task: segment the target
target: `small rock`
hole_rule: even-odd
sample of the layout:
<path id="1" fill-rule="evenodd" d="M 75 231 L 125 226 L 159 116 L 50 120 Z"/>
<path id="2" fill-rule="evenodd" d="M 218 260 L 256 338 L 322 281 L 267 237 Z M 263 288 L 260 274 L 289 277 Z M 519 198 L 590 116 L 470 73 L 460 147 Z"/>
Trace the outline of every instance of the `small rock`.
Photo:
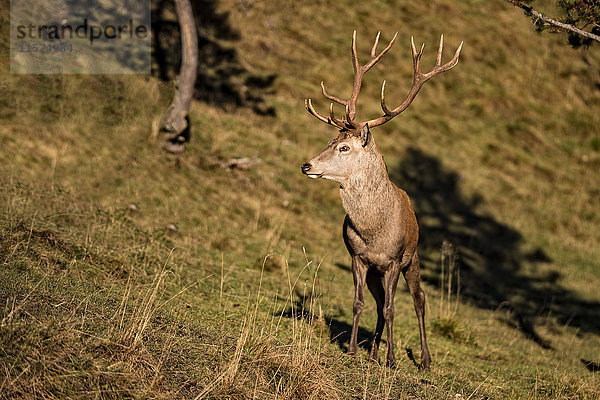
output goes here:
<path id="1" fill-rule="evenodd" d="M 168 231 L 173 233 L 177 233 L 179 232 L 179 228 L 175 224 L 172 223 L 168 224 L 167 227 L 166 227 Z"/>
<path id="2" fill-rule="evenodd" d="M 234 158 L 227 161 L 220 162 L 221 168 L 232 169 L 236 169 L 246 171 L 252 169 L 258 165 L 262 163 L 262 160 L 257 158 L 251 159 L 247 157 L 243 157 L 239 158 Z"/>

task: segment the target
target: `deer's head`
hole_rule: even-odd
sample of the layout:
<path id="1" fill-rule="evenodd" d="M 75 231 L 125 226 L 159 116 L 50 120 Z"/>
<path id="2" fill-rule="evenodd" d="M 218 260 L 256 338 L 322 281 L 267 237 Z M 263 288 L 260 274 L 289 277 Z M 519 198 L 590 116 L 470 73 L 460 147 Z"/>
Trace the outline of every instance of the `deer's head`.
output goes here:
<path id="1" fill-rule="evenodd" d="M 335 181 L 343 185 L 346 182 L 363 166 L 373 165 L 381 158 L 381 154 L 376 148 L 373 138 L 370 132 L 369 126 L 366 123 L 358 135 L 354 134 L 346 130 L 342 130 L 338 136 L 330 141 L 327 147 L 309 161 L 302 165 L 302 172 L 311 178 L 323 178 Z"/>
<path id="2" fill-rule="evenodd" d="M 391 47 L 397 37 L 397 33 L 381 53 L 376 53 L 380 33 L 378 33 L 371 51 L 371 58 L 365 65 L 359 65 L 356 47 L 356 31 L 354 31 L 352 41 L 352 59 L 355 74 L 352 93 L 347 101 L 327 93 L 323 81 L 321 87 L 323 95 L 332 102 L 329 109 L 329 115 L 323 115 L 315 110 L 310 99 L 305 100 L 305 106 L 308 112 L 320 120 L 339 129 L 340 133 L 337 137 L 330 141 L 327 147 L 312 159 L 302 165 L 301 169 L 303 173 L 312 178 L 324 178 L 336 181 L 341 184 L 351 179 L 353 175 L 384 163 L 381 154 L 377 148 L 369 129 L 383 124 L 404 111 L 412 102 L 425 82 L 440 73 L 449 70 L 457 64 L 462 46 L 462 42 L 449 62 L 442 65 L 443 35 L 441 37 L 434 68 L 429 73 L 421 73 L 420 68 L 420 61 L 423 53 L 424 45 L 417 51 L 412 37 L 411 42 L 414 72 L 413 84 L 405 100 L 397 107 L 391 110 L 386 106 L 385 97 L 385 80 L 382 85 L 381 96 L 381 106 L 384 114 L 377 118 L 363 122 L 355 121 L 357 100 L 361 87 L 364 74 L 383 57 Z M 335 117 L 333 109 L 334 102 L 345 107 L 345 115 L 341 118 Z"/>

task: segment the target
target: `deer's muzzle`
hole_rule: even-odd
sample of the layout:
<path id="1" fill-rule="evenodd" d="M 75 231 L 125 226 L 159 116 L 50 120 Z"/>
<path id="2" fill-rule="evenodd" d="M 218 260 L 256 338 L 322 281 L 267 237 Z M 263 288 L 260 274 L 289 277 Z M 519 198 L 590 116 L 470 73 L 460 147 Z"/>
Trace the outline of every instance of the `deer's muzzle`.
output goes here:
<path id="1" fill-rule="evenodd" d="M 313 164 L 308 163 L 304 163 L 301 167 L 301 169 L 302 173 L 313 179 L 319 178 L 324 174 L 320 173 L 311 173 L 312 165 Z"/>

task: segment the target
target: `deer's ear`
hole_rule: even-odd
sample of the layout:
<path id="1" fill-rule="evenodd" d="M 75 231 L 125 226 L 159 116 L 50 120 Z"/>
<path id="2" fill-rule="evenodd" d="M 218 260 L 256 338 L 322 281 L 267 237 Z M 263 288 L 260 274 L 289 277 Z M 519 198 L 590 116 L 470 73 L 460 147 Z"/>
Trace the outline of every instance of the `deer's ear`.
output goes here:
<path id="1" fill-rule="evenodd" d="M 361 143 L 362 141 L 362 146 L 365 147 L 372 142 L 372 137 L 368 124 L 365 124 L 360 133 Z"/>

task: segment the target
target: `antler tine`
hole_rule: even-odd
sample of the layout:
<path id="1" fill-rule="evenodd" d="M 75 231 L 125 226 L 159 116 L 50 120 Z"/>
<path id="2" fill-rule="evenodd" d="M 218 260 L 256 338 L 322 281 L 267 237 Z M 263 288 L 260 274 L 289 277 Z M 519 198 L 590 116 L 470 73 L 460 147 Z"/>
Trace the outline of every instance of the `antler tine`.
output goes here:
<path id="1" fill-rule="evenodd" d="M 417 74 L 418 71 L 420 74 L 420 62 L 423 52 L 425 44 L 423 43 L 419 51 L 417 52 L 414 42 L 414 37 L 411 37 L 411 46 L 413 61 L 413 65 L 415 72 L 415 78 Z"/>
<path id="2" fill-rule="evenodd" d="M 375 44 L 371 52 L 371 59 L 368 63 L 363 66 L 364 70 L 363 75 L 365 71 L 366 72 L 384 56 L 389 50 L 392 46 L 395 41 L 396 37 L 397 39 L 398 32 L 396 32 L 394 36 L 390 41 L 389 43 L 379 55 L 375 56 L 376 47 L 378 43 L 379 35 L 379 33 L 378 33 Z"/>
<path id="3" fill-rule="evenodd" d="M 322 82 L 321 80 L 321 86 L 323 95 L 328 99 L 337 103 L 346 106 L 348 101 L 344 100 L 332 95 L 329 95 L 326 91 L 323 80 Z"/>
<path id="4" fill-rule="evenodd" d="M 360 64 L 359 64 L 356 46 L 356 30 L 353 31 L 352 42 L 352 58 L 354 70 L 356 75 L 360 68 Z"/>
<path id="5" fill-rule="evenodd" d="M 462 49 L 463 42 L 461 40 L 461 43 L 457 49 L 452 59 L 443 65 L 440 65 L 441 63 L 443 47 L 443 35 L 441 36 L 438 52 L 436 59 L 436 63 L 433 69 L 429 72 L 425 74 L 422 74 L 424 79 L 423 82 L 440 73 L 447 71 L 457 65 L 459 58 L 460 53 Z"/>
<path id="6" fill-rule="evenodd" d="M 333 103 L 330 103 L 330 119 L 333 123 L 335 125 L 341 128 L 345 126 L 345 121 L 337 119 L 334 115 L 333 107 Z"/>
<path id="7" fill-rule="evenodd" d="M 439 46 L 438 51 L 436 57 L 436 61 L 435 66 L 437 67 L 441 65 L 442 58 L 443 44 L 443 34 L 441 34 Z"/>
<path id="8" fill-rule="evenodd" d="M 351 126 L 353 121 L 356 114 L 356 103 L 362 82 L 362 78 L 364 74 L 363 67 L 360 66 L 357 53 L 356 42 L 356 31 L 354 29 L 352 39 L 352 59 L 355 77 L 354 76 L 353 88 L 352 93 L 348 101 L 346 108 L 346 123 Z"/>
<path id="9" fill-rule="evenodd" d="M 346 121 L 351 121 L 350 114 L 350 107 L 348 103 L 345 108 Z M 349 125 L 351 125 L 351 123 L 346 123 Z"/>
<path id="10" fill-rule="evenodd" d="M 314 108 L 312 104 L 312 100 L 310 99 L 305 99 L 305 107 L 308 112 L 323 122 L 328 123 L 330 123 L 329 122 L 328 118 L 321 114 L 317 112 Z"/>
<path id="11" fill-rule="evenodd" d="M 459 60 L 460 52 L 461 52 L 464 41 L 461 41 L 461 42 L 454 55 L 452 59 L 446 64 L 450 66 L 449 67 L 448 69 L 450 69 L 457 65 Z"/>
<path id="12" fill-rule="evenodd" d="M 376 51 L 376 50 L 380 36 L 381 31 L 378 31 L 374 44 L 371 51 L 371 58 L 375 57 Z"/>
<path id="13" fill-rule="evenodd" d="M 385 103 L 385 90 L 386 80 L 384 80 L 382 85 L 381 94 L 381 106 L 384 113 L 386 115 L 390 114 L 391 112 L 387 107 Z"/>

